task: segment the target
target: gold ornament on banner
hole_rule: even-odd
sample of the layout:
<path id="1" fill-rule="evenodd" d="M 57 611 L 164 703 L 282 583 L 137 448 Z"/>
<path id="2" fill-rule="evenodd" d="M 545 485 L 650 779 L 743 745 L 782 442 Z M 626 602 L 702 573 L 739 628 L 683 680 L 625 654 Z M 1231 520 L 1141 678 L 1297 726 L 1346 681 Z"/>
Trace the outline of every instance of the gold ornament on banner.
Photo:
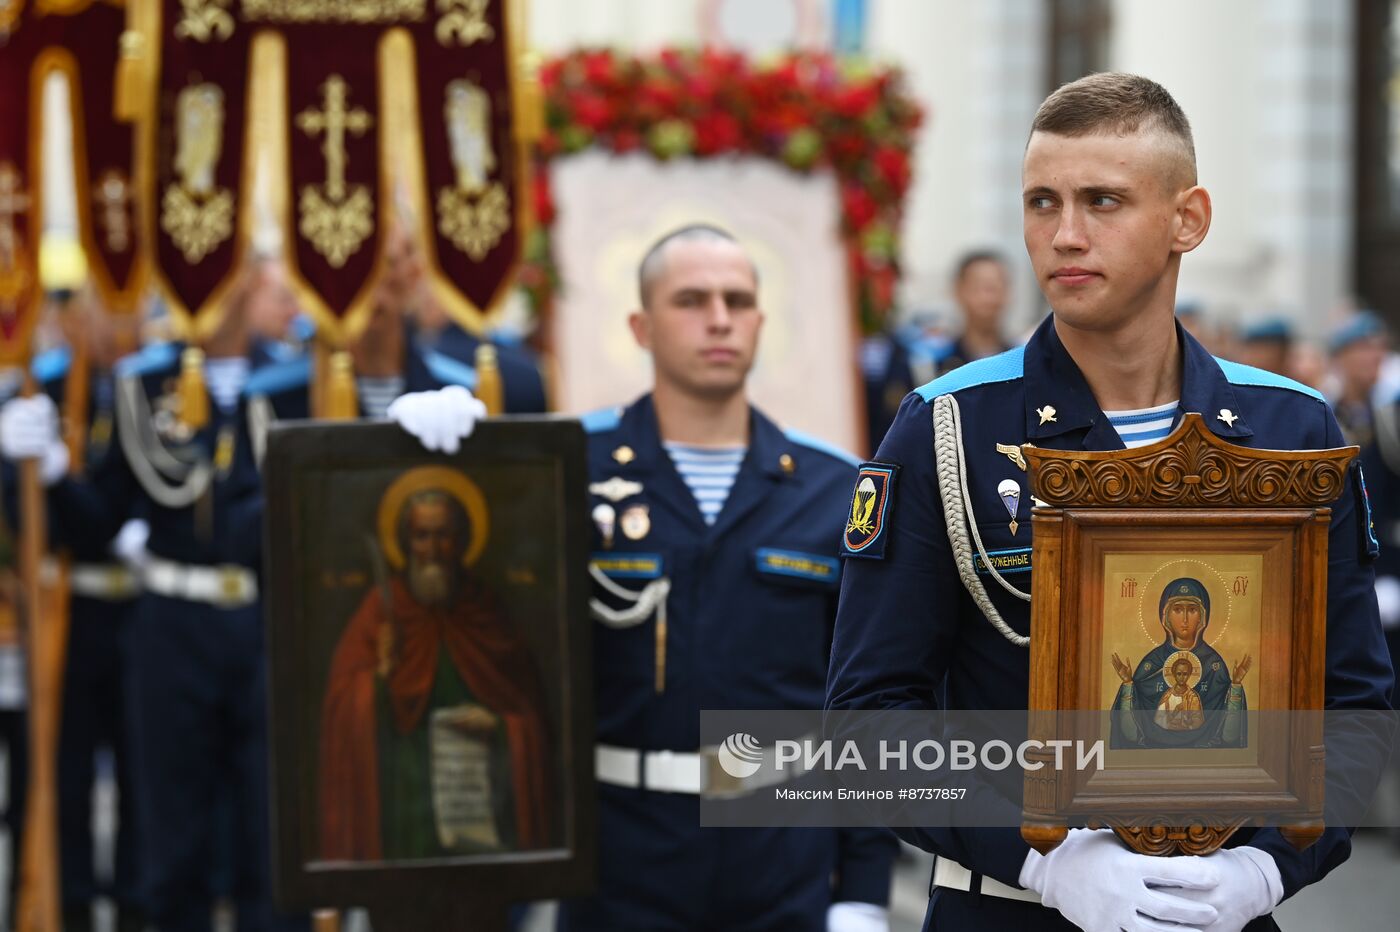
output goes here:
<path id="1" fill-rule="evenodd" d="M 510 201 L 503 185 L 488 180 L 497 165 L 497 158 L 491 144 L 491 102 L 486 90 L 468 80 L 458 79 L 449 83 L 446 88 L 444 114 L 452 161 L 456 172 L 456 185 L 439 190 L 436 206 L 441 234 L 475 261 L 480 261 L 500 240 L 510 227 Z"/>
<path id="2" fill-rule="evenodd" d="M 28 267 L 30 263 L 23 237 L 16 225 L 17 218 L 29 211 L 32 203 L 22 184 L 22 178 L 12 161 L 0 162 L 0 307 L 9 307 L 18 303 L 32 283 Z"/>
<path id="3" fill-rule="evenodd" d="M 231 37 L 235 29 L 235 22 L 228 10 L 232 0 L 181 0 L 182 15 L 174 30 L 174 37 L 203 43 L 213 41 L 222 41 Z"/>
<path id="4" fill-rule="evenodd" d="M 17 22 L 24 6 L 24 0 L 0 0 L 0 37 L 7 36 L 15 22 Z"/>
<path id="5" fill-rule="evenodd" d="M 486 22 L 485 15 L 490 0 L 437 0 L 437 9 L 441 15 L 434 32 L 439 43 L 445 46 L 456 44 L 467 47 L 479 41 L 492 41 L 495 37 L 495 30 Z"/>
<path id="6" fill-rule="evenodd" d="M 397 24 L 422 21 L 426 15 L 427 0 L 242 0 L 242 18 L 247 22 L 327 24 L 334 23 L 363 25 L 372 24 Z"/>
<path id="7" fill-rule="evenodd" d="M 373 117 L 361 108 L 348 109 L 349 87 L 341 75 L 332 74 L 323 85 L 324 105 L 323 110 L 307 109 L 296 117 L 296 127 L 312 138 L 319 134 L 324 137 L 322 149 L 326 163 L 326 182 L 322 185 L 307 185 L 300 191 L 298 206 L 301 216 L 299 231 L 333 268 L 341 268 L 373 231 L 373 204 L 365 185 L 347 185 L 345 175 L 348 158 L 345 143 L 347 134 L 361 136 L 373 127 Z"/>
<path id="8" fill-rule="evenodd" d="M 97 223 L 102 227 L 105 234 L 106 247 L 111 253 L 126 253 L 131 247 L 131 226 L 128 210 L 132 195 L 131 187 L 124 173 L 118 169 L 108 169 L 100 175 L 92 193 L 96 209 Z"/>
<path id="9" fill-rule="evenodd" d="M 161 229 L 168 234 L 187 262 L 198 263 L 232 235 L 234 206 L 231 191 L 217 185 L 215 173 L 222 150 L 224 114 L 224 91 L 212 83 L 190 85 L 180 92 L 176 106 L 176 152 L 174 166 L 181 182 L 168 186 L 161 201 Z"/>

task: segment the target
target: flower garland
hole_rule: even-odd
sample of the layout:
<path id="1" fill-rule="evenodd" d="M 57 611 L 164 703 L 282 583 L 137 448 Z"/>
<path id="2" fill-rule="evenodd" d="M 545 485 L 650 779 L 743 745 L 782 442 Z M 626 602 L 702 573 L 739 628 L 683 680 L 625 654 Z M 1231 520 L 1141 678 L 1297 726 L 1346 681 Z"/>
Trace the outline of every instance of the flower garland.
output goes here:
<path id="1" fill-rule="evenodd" d="M 533 188 L 536 225 L 519 278 L 537 314 L 548 308 L 559 282 L 548 235 L 556 214 L 549 183 L 548 161 L 597 145 L 617 154 L 643 150 L 662 160 L 746 153 L 776 159 L 797 172 L 832 169 L 840 188 L 843 233 L 863 327 L 878 330 L 892 305 L 898 273 L 899 225 L 911 177 L 911 152 L 922 109 L 904 91 L 898 70 L 871 68 L 825 55 L 795 54 L 758 65 L 735 52 L 666 50 L 654 56 L 637 57 L 604 50 L 581 50 L 544 62 L 539 73 L 546 106 L 546 130 L 539 143 Z"/>

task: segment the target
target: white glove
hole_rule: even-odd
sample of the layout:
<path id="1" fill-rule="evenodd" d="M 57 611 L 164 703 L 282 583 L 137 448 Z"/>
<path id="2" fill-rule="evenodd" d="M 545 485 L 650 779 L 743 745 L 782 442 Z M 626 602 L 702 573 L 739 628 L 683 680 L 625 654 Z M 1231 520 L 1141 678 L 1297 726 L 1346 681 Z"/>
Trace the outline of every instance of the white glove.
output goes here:
<path id="1" fill-rule="evenodd" d="M 1213 906 L 1218 912 L 1217 921 L 1205 927 L 1207 932 L 1238 932 L 1252 919 L 1268 914 L 1282 901 L 1284 891 L 1280 872 L 1271 855 L 1260 849 L 1245 845 L 1231 849 L 1221 849 L 1201 859 L 1216 869 L 1219 880 L 1218 885 L 1212 890 L 1183 890 L 1182 896 Z"/>
<path id="2" fill-rule="evenodd" d="M 889 932 L 888 909 L 875 904 L 852 901 L 842 901 L 831 904 L 828 909 L 826 924 L 827 932 Z"/>
<path id="3" fill-rule="evenodd" d="M 450 386 L 441 390 L 410 393 L 401 396 L 390 404 L 386 412 L 387 417 L 414 436 L 429 450 L 439 450 L 449 454 L 457 452 L 461 440 L 473 432 L 476 422 L 487 415 L 486 406 L 463 386 Z"/>
<path id="4" fill-rule="evenodd" d="M 115 557 L 130 568 L 139 570 L 146 564 L 149 554 L 146 547 L 150 532 L 149 523 L 143 519 L 127 519 L 110 543 L 110 550 Z"/>
<path id="5" fill-rule="evenodd" d="M 1389 629 L 1400 627 L 1400 579 L 1388 575 L 1376 577 L 1375 588 L 1380 620 L 1383 628 Z"/>
<path id="6" fill-rule="evenodd" d="M 1019 885 L 1039 893 L 1044 903 L 1087 932 L 1199 932 L 1213 926 L 1220 914 L 1215 905 L 1185 896 L 1186 891 L 1215 891 L 1218 879 L 1216 868 L 1204 857 L 1154 857 L 1138 854 L 1125 847 L 1111 830 L 1072 829 L 1065 840 L 1047 856 L 1030 851 L 1019 875 Z"/>
<path id="7" fill-rule="evenodd" d="M 59 418 L 57 409 L 50 397 L 41 394 L 29 397 L 14 398 L 0 408 L 0 454 L 9 460 L 38 459 L 41 483 L 46 486 L 54 484 L 68 471 L 69 459 L 68 449 L 59 436 Z"/>

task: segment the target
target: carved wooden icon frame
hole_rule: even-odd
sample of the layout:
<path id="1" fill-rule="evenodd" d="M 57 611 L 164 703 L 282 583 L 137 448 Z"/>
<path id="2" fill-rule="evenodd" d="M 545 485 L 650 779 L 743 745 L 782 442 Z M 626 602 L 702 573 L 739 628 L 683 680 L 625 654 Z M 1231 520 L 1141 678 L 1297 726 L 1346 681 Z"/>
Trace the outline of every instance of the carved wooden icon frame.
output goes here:
<path id="1" fill-rule="evenodd" d="M 1030 484 L 1035 495 L 1030 694 L 1032 738 L 1097 740 L 1112 732 L 1104 684 L 1108 644 L 1126 629 L 1165 637 L 1158 652 L 1146 655 L 1135 676 L 1168 649 L 1173 635 L 1157 611 L 1168 602 L 1167 586 L 1190 583 L 1165 572 L 1140 594 L 1120 583 L 1137 597 L 1137 624 L 1105 607 L 1115 593 L 1112 566 L 1202 565 L 1202 580 L 1214 573 L 1212 563 L 1240 562 L 1259 568 L 1251 601 L 1240 598 L 1238 576 L 1234 595 L 1217 601 L 1241 604 L 1235 637 L 1257 645 L 1255 678 L 1236 679 L 1239 660 L 1201 649 L 1216 672 L 1206 683 L 1252 684 L 1249 711 L 1322 710 L 1324 697 L 1327 564 L 1330 505 L 1341 493 L 1356 447 L 1316 451 L 1274 451 L 1243 448 L 1215 437 L 1199 414 L 1190 413 L 1170 438 L 1139 449 L 1100 452 L 1047 450 L 1024 445 Z M 1051 749 L 1026 755 L 1046 765 L 1026 773 L 1022 836 L 1044 854 L 1064 840 L 1069 822 L 1109 825 L 1133 849 L 1146 854 L 1204 854 L 1217 849 L 1240 825 L 1286 823 L 1280 831 L 1302 850 L 1323 832 L 1323 742 L 1321 716 L 1245 715 L 1248 730 L 1232 756 L 1225 747 L 1116 749 L 1110 741 L 1103 770 L 1056 771 Z M 1209 595 L 1196 643 L 1206 644 L 1210 610 Z"/>

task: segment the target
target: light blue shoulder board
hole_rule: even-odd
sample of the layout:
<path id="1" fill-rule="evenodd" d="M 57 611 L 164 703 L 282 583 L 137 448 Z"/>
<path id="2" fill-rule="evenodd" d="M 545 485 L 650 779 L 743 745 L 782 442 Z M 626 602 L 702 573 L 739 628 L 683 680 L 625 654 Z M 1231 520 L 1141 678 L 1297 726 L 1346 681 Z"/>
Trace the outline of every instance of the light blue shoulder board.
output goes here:
<path id="1" fill-rule="evenodd" d="M 58 347 L 36 356 L 31 363 L 31 371 L 35 379 L 42 384 L 65 376 L 70 368 L 72 357 L 70 349 L 66 347 Z"/>
<path id="2" fill-rule="evenodd" d="M 591 434 L 604 432 L 615 429 L 620 423 L 622 409 L 618 407 L 609 407 L 582 414 L 579 419 L 587 433 Z"/>
<path id="3" fill-rule="evenodd" d="M 119 376 L 130 376 L 141 377 L 174 365 L 179 357 L 179 348 L 176 344 L 167 342 L 151 343 L 134 354 L 125 357 L 116 364 L 115 373 Z"/>
<path id="4" fill-rule="evenodd" d="M 476 388 L 478 380 L 476 370 L 471 366 L 444 354 L 433 351 L 425 354 L 424 360 L 433 377 L 446 385 L 460 385 L 472 390 Z"/>
<path id="5" fill-rule="evenodd" d="M 853 467 L 859 466 L 861 461 L 848 452 L 833 444 L 801 431 L 793 429 L 784 429 L 784 435 L 792 442 L 819 451 L 840 460 Z"/>
<path id="6" fill-rule="evenodd" d="M 258 369 L 249 376 L 244 388 L 244 395 L 249 397 L 273 395 L 287 390 L 309 385 L 311 377 L 311 359 L 305 355 L 285 361 L 269 364 Z"/>
<path id="7" fill-rule="evenodd" d="M 1324 396 L 1316 390 L 1301 383 L 1275 373 L 1227 360 L 1215 358 L 1230 384 L 1263 387 L 1271 387 L 1287 389 L 1307 395 L 1319 401 L 1325 402 Z"/>
<path id="8" fill-rule="evenodd" d="M 1024 346 L 1019 346 L 1000 354 L 973 361 L 931 381 L 916 390 L 926 403 L 939 396 L 982 385 L 1016 380 L 1024 375 Z"/>

